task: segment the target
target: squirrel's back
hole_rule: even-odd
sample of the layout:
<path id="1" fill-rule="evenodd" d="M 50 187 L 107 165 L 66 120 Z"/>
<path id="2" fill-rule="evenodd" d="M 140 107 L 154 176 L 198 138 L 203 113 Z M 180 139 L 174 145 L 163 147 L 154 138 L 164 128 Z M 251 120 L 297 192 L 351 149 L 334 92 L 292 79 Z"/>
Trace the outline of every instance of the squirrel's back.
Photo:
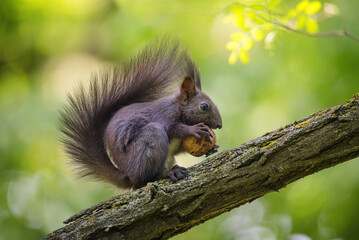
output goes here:
<path id="1" fill-rule="evenodd" d="M 177 41 L 166 39 L 162 39 L 153 42 L 146 46 L 138 55 L 106 72 L 92 76 L 88 88 L 81 85 L 74 93 L 68 96 L 68 103 L 60 113 L 61 131 L 63 135 L 62 141 L 66 152 L 70 157 L 73 163 L 77 165 L 81 176 L 91 175 L 101 180 L 106 180 L 120 187 L 126 187 L 119 185 L 119 181 L 113 178 L 117 170 L 110 161 L 103 141 L 105 129 L 110 119 L 116 111 L 122 107 L 133 103 L 154 101 L 171 93 L 174 89 L 185 76 L 190 76 L 196 80 L 196 84 L 200 87 L 199 71 L 187 54 L 185 50 L 181 49 Z"/>

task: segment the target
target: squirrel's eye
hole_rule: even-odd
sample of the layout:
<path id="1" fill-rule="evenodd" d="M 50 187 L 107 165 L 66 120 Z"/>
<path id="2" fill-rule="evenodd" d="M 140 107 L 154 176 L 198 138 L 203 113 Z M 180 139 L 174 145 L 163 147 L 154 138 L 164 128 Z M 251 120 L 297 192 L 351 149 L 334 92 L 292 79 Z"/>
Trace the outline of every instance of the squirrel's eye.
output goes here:
<path id="1" fill-rule="evenodd" d="M 200 109 L 203 111 L 207 111 L 209 107 L 208 104 L 204 103 L 201 103 L 200 105 Z"/>

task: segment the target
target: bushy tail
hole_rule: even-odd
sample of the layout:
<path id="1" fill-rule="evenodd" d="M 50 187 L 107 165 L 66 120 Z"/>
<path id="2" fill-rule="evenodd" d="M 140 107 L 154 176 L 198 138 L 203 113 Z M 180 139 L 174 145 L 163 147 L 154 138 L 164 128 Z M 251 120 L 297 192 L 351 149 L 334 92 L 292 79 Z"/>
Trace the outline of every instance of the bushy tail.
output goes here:
<path id="1" fill-rule="evenodd" d="M 163 39 L 154 42 L 150 44 L 135 57 L 115 68 L 110 71 L 99 74 L 92 77 L 88 89 L 81 85 L 77 91 L 73 94 L 68 96 L 68 104 L 64 107 L 60 113 L 61 131 L 63 135 L 62 141 L 66 152 L 70 155 L 72 162 L 76 164 L 81 176 L 91 175 L 100 180 L 106 180 L 118 186 L 120 186 L 115 177 L 117 170 L 110 161 L 103 141 L 105 129 L 111 117 L 116 111 L 122 107 L 133 103 L 151 101 L 155 100 L 172 92 L 177 83 L 187 75 L 192 76 L 197 82 L 200 88 L 199 72 L 192 60 L 188 57 L 187 53 L 179 47 L 179 42 Z"/>

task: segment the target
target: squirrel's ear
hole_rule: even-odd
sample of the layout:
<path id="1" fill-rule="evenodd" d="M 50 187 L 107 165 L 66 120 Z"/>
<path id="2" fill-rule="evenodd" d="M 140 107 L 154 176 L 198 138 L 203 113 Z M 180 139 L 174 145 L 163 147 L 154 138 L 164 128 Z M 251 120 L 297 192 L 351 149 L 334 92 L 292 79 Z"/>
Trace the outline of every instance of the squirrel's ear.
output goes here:
<path id="1" fill-rule="evenodd" d="M 182 82 L 180 90 L 181 92 L 182 99 L 185 100 L 196 95 L 196 86 L 195 82 L 193 78 L 189 76 L 186 76 Z"/>

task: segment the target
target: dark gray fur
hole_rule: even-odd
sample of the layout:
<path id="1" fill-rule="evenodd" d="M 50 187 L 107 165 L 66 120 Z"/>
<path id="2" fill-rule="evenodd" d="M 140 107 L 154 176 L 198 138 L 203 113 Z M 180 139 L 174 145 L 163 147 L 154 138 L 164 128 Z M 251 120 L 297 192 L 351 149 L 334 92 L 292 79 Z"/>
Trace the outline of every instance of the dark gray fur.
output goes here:
<path id="1" fill-rule="evenodd" d="M 198 69 L 185 51 L 180 48 L 178 42 L 164 39 L 150 44 L 135 57 L 110 71 L 92 77 L 89 89 L 80 86 L 79 90 L 68 97 L 68 103 L 60 113 L 61 129 L 64 135 L 63 141 L 66 151 L 78 168 L 81 176 L 91 175 L 98 179 L 107 181 L 121 188 L 140 187 L 151 181 L 164 177 L 168 177 L 175 181 L 183 178 L 187 171 L 183 168 L 176 165 L 170 168 L 166 165 L 166 161 L 173 159 L 173 155 L 183 151 L 180 144 L 169 152 L 169 145 L 177 139 L 181 140 L 186 137 L 193 135 L 198 139 L 202 136 L 206 136 L 210 134 L 203 123 L 212 128 L 219 128 L 223 125 L 217 108 L 211 100 L 201 91 L 200 76 Z M 209 105 L 209 110 L 202 112 L 199 106 L 202 102 Z M 180 90 L 174 93 L 172 88 L 181 82 Z"/>

